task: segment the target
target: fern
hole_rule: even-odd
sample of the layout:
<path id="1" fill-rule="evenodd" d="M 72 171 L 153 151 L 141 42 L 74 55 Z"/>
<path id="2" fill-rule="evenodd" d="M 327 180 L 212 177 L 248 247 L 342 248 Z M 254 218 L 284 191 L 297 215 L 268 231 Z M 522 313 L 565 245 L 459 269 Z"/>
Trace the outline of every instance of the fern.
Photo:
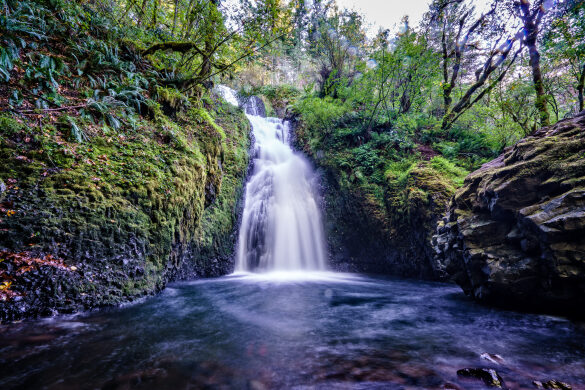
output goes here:
<path id="1" fill-rule="evenodd" d="M 23 49 L 27 47 L 27 42 L 23 37 L 32 38 L 38 40 L 42 40 L 46 39 L 45 31 L 46 25 L 43 16 L 45 10 L 41 6 L 34 8 L 25 2 L 17 2 L 2 0 L 0 6 L 6 11 L 0 15 L 0 79 L 7 82 L 11 78 L 10 74 Z"/>
<path id="2" fill-rule="evenodd" d="M 74 117 L 67 115 L 60 120 L 63 124 L 69 127 L 70 133 L 70 138 L 75 141 L 79 143 L 83 143 L 89 139 L 85 133 L 78 125 Z"/>

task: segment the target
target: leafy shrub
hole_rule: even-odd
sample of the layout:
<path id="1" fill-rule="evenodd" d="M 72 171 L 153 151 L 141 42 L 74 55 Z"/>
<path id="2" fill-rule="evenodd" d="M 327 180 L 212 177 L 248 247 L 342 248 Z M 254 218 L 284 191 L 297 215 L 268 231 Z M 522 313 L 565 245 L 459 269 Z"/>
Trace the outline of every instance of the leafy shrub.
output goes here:
<path id="1" fill-rule="evenodd" d="M 310 130 L 311 132 L 321 134 L 330 134 L 335 126 L 338 120 L 349 111 L 348 107 L 339 101 L 329 98 L 322 99 L 311 97 L 298 101 L 295 105 L 295 110 L 301 114 L 303 120 Z"/>
<path id="2" fill-rule="evenodd" d="M 352 149 L 352 153 L 355 160 L 357 164 L 363 168 L 362 170 L 364 174 L 368 175 L 372 175 L 374 172 L 383 162 L 378 155 L 376 151 L 372 149 L 370 145 L 366 144 L 356 148 Z"/>
<path id="3" fill-rule="evenodd" d="M 468 171 L 464 169 L 459 167 L 453 163 L 443 157 L 435 156 L 430 161 L 430 166 L 436 171 L 447 177 L 453 181 L 458 186 L 463 185 L 464 180 L 468 173 Z"/>
<path id="4" fill-rule="evenodd" d="M 459 154 L 460 149 L 460 145 L 456 142 L 446 141 L 443 141 L 433 144 L 434 149 L 438 151 L 444 156 L 452 160 L 457 158 Z"/>
<path id="5" fill-rule="evenodd" d="M 34 42 L 28 42 L 24 38 L 33 38 L 37 40 L 45 40 L 45 28 L 46 24 L 42 16 L 47 11 L 39 4 L 33 4 L 23 1 L 19 1 L 1 0 L 0 5 L 3 11 L 0 15 L 0 78 L 4 81 L 9 81 L 14 64 L 19 58 L 21 50 L 29 46 L 35 46 Z"/>

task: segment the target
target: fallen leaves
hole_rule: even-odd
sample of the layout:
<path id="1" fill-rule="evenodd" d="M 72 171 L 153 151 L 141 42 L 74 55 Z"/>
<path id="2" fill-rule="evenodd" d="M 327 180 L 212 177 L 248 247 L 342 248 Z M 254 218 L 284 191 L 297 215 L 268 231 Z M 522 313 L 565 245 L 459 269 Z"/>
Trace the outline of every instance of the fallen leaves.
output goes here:
<path id="1" fill-rule="evenodd" d="M 50 266 L 61 269 L 68 269 L 68 266 L 65 265 L 62 259 L 56 258 L 50 254 L 43 257 L 44 258 L 34 257 L 30 252 L 23 252 L 17 253 L 6 251 L 0 251 L 0 259 L 4 262 L 10 261 L 14 266 L 20 267 L 23 266 Z"/>
<path id="2" fill-rule="evenodd" d="M 0 203 L 0 216 L 3 214 L 7 216 L 7 217 L 11 217 L 15 215 L 16 213 L 16 211 L 12 209 L 13 205 L 12 202 L 6 202 L 4 203 Z"/>
<path id="3" fill-rule="evenodd" d="M 24 163 L 25 163 L 29 164 L 33 162 L 33 160 L 29 158 L 28 157 L 23 155 L 18 155 L 20 156 L 16 156 L 15 159 Z"/>
<path id="4" fill-rule="evenodd" d="M 5 281 L 1 284 L 0 285 L 0 291 L 7 290 L 11 287 L 12 283 L 13 282 Z"/>
<path id="5" fill-rule="evenodd" d="M 56 258 L 50 254 L 43 257 L 35 257 L 29 252 L 23 252 L 17 253 L 6 251 L 0 251 L 0 301 L 6 301 L 11 299 L 16 296 L 23 296 L 21 292 L 14 291 L 13 287 L 18 284 L 19 277 L 34 270 L 38 270 L 42 267 L 52 267 L 58 269 L 70 271 L 76 271 L 78 267 L 72 266 L 70 267 L 65 264 L 62 259 Z"/>

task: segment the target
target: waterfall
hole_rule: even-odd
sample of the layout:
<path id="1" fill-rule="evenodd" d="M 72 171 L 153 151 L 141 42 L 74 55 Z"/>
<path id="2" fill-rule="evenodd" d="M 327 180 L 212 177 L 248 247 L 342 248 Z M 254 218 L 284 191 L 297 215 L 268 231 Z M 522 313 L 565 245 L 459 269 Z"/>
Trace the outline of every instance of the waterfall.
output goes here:
<path id="1" fill-rule="evenodd" d="M 317 178 L 311 166 L 304 156 L 293 151 L 289 143 L 290 126 L 288 122 L 275 118 L 265 118 L 255 114 L 265 110 L 257 105 L 262 104 L 259 98 L 248 100 L 245 106 L 255 140 L 255 156 L 253 164 L 253 171 L 246 186 L 243 213 L 236 251 L 236 272 L 265 271 L 320 270 L 326 269 L 324 235 L 318 203 Z M 225 87 L 217 90 L 230 102 L 238 101 L 233 90 Z"/>

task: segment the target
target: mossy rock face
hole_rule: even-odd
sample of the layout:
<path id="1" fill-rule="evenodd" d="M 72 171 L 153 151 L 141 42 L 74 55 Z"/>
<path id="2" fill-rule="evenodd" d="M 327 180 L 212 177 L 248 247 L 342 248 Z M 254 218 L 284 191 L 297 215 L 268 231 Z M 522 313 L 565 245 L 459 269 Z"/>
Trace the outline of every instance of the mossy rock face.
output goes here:
<path id="1" fill-rule="evenodd" d="M 0 178 L 2 186 L 0 196 L 0 321 L 63 312 L 71 312 L 124 302 L 158 291 L 169 281 L 180 276 L 197 277 L 229 273 L 233 268 L 230 240 L 236 227 L 237 209 L 248 165 L 249 123 L 241 111 L 217 101 L 214 105 L 199 109 L 197 119 L 188 112 L 171 121 L 159 109 L 153 121 L 142 121 L 134 134 L 98 136 L 83 144 L 67 142 L 43 129 L 33 129 L 25 145 L 17 137 L 3 138 L 0 147 Z M 43 259 L 48 256 L 59 260 L 65 267 L 56 267 L 49 262 L 18 263 L 20 258 Z"/>
<path id="2" fill-rule="evenodd" d="M 296 146 L 310 157 L 322 174 L 324 222 L 332 268 L 343 271 L 377 273 L 425 279 L 437 279 L 440 275 L 435 271 L 434 254 L 431 241 L 438 220 L 444 213 L 448 204 L 465 172 L 445 172 L 442 165 L 447 164 L 444 160 L 418 161 L 387 173 L 385 182 L 380 183 L 358 170 L 353 170 L 341 162 L 344 158 L 345 149 L 325 149 L 310 130 L 298 117 L 290 117 L 294 124 Z"/>
<path id="3" fill-rule="evenodd" d="M 496 159 L 469 175 L 464 184 L 451 201 L 448 214 L 439 224 L 436 235 L 433 239 L 439 267 L 456 281 L 467 294 L 480 301 L 529 310 L 557 312 L 585 317 L 585 111 L 577 116 L 541 130 L 521 141 Z"/>

